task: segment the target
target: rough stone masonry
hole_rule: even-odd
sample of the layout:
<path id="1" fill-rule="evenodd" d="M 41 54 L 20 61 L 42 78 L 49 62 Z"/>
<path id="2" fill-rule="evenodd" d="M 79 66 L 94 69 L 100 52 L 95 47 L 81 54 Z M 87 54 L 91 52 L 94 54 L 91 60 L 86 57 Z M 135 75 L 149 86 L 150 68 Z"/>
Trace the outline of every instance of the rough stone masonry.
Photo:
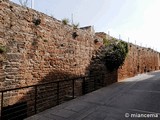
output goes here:
<path id="1" fill-rule="evenodd" d="M 93 61 L 96 51 L 103 43 L 103 38 L 109 35 L 102 33 L 94 33 L 90 26 L 83 29 L 75 29 L 69 25 L 64 25 L 62 22 L 44 14 L 28 8 L 23 7 L 8 1 L 0 0 L 0 45 L 6 47 L 6 52 L 1 54 L 0 55 L 0 90 L 1 90 L 39 84 L 44 82 L 51 81 L 55 81 L 61 79 L 71 78 L 90 74 L 91 69 L 100 72 L 95 72 L 97 76 L 97 74 L 101 74 L 101 71 L 104 75 L 106 84 L 110 84 L 119 80 L 123 80 L 125 78 L 133 76 L 137 74 L 151 71 L 160 69 L 159 59 L 160 55 L 159 53 L 151 49 L 129 44 L 129 52 L 123 66 L 122 66 L 116 71 L 112 72 L 108 72 L 104 65 L 98 62 Z M 15 91 L 5 94 L 4 106 L 12 105 L 18 102 L 22 101 L 26 101 L 29 97 L 34 96 L 30 93 L 34 92 L 33 88 L 18 91 L 20 92 Z M 44 109 L 48 108 L 51 104 L 41 104 L 43 101 L 38 100 L 40 106 Z M 39 90 L 43 91 L 50 88 L 47 86 Z M 33 104 L 33 101 L 27 103 L 28 105 Z M 95 39 L 99 39 L 97 43 L 95 43 Z M 67 83 L 63 85 L 66 86 L 71 83 Z M 47 95 L 51 96 L 48 92 Z M 43 95 L 38 97 L 44 97 Z M 29 109 L 33 109 L 32 107 Z"/>

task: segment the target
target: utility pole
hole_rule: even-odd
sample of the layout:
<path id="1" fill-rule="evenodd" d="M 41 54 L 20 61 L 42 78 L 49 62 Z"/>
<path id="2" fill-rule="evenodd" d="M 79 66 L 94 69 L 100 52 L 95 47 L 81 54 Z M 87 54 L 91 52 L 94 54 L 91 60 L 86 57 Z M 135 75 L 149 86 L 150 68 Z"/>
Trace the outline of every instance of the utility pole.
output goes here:
<path id="1" fill-rule="evenodd" d="M 119 33 L 119 41 L 121 39 L 121 35 Z"/>
<path id="2" fill-rule="evenodd" d="M 31 0 L 31 8 L 34 9 L 34 0 Z"/>
<path id="3" fill-rule="evenodd" d="M 73 26 L 73 12 L 71 15 L 71 20 Z"/>
<path id="4" fill-rule="evenodd" d="M 108 31 L 108 39 L 110 39 L 110 31 Z"/>

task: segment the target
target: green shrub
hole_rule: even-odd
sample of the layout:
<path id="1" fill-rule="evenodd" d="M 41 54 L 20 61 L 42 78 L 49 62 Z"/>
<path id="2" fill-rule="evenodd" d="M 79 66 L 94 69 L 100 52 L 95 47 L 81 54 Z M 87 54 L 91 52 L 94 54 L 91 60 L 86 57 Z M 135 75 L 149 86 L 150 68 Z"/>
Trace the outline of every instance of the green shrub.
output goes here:
<path id="1" fill-rule="evenodd" d="M 112 42 L 112 40 L 110 41 L 106 41 L 106 39 L 104 43 L 105 47 L 105 52 L 104 59 L 103 57 L 106 66 L 108 70 L 112 71 L 119 68 L 119 66 L 123 65 L 123 64 L 128 52 L 128 45 L 127 43 L 123 41 L 119 41 L 114 39 Z"/>
<path id="2" fill-rule="evenodd" d="M 79 27 L 79 23 L 75 24 L 72 24 L 73 28 L 76 29 Z"/>
<path id="3" fill-rule="evenodd" d="M 0 52 L 1 54 L 5 52 L 6 52 L 6 47 L 4 46 L 0 46 Z"/>
<path id="4" fill-rule="evenodd" d="M 111 43 L 110 42 L 108 39 L 104 38 L 103 40 L 103 44 L 106 46 L 107 46 Z"/>
<path id="5" fill-rule="evenodd" d="M 65 25 L 69 24 L 69 19 L 65 18 L 63 20 L 62 18 L 62 23 Z"/>

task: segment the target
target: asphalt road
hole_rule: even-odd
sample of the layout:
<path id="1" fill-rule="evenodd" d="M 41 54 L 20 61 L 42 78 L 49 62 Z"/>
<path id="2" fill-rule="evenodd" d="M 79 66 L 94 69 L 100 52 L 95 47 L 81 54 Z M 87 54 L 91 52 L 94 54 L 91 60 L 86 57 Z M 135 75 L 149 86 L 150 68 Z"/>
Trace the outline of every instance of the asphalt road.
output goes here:
<path id="1" fill-rule="evenodd" d="M 25 120 L 160 120 L 160 71 L 156 71 L 158 72 L 155 72 L 139 75 L 135 77 L 124 80 L 126 81 L 116 83 L 88 94 L 65 103 L 47 110 L 31 117 L 30 117 Z"/>

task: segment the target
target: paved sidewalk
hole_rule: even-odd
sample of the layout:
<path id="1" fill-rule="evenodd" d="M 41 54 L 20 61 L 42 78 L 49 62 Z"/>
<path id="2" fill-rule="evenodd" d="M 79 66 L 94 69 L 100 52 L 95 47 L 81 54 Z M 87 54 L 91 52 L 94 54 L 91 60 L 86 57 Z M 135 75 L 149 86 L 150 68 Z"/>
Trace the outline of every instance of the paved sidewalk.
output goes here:
<path id="1" fill-rule="evenodd" d="M 113 84 L 107 87 L 98 90 L 80 97 L 52 108 L 28 118 L 25 120 L 133 120 L 160 120 L 160 73 L 159 71 L 157 72 L 151 72 L 153 73 L 139 75 L 135 77 L 127 79 L 125 81 Z"/>

